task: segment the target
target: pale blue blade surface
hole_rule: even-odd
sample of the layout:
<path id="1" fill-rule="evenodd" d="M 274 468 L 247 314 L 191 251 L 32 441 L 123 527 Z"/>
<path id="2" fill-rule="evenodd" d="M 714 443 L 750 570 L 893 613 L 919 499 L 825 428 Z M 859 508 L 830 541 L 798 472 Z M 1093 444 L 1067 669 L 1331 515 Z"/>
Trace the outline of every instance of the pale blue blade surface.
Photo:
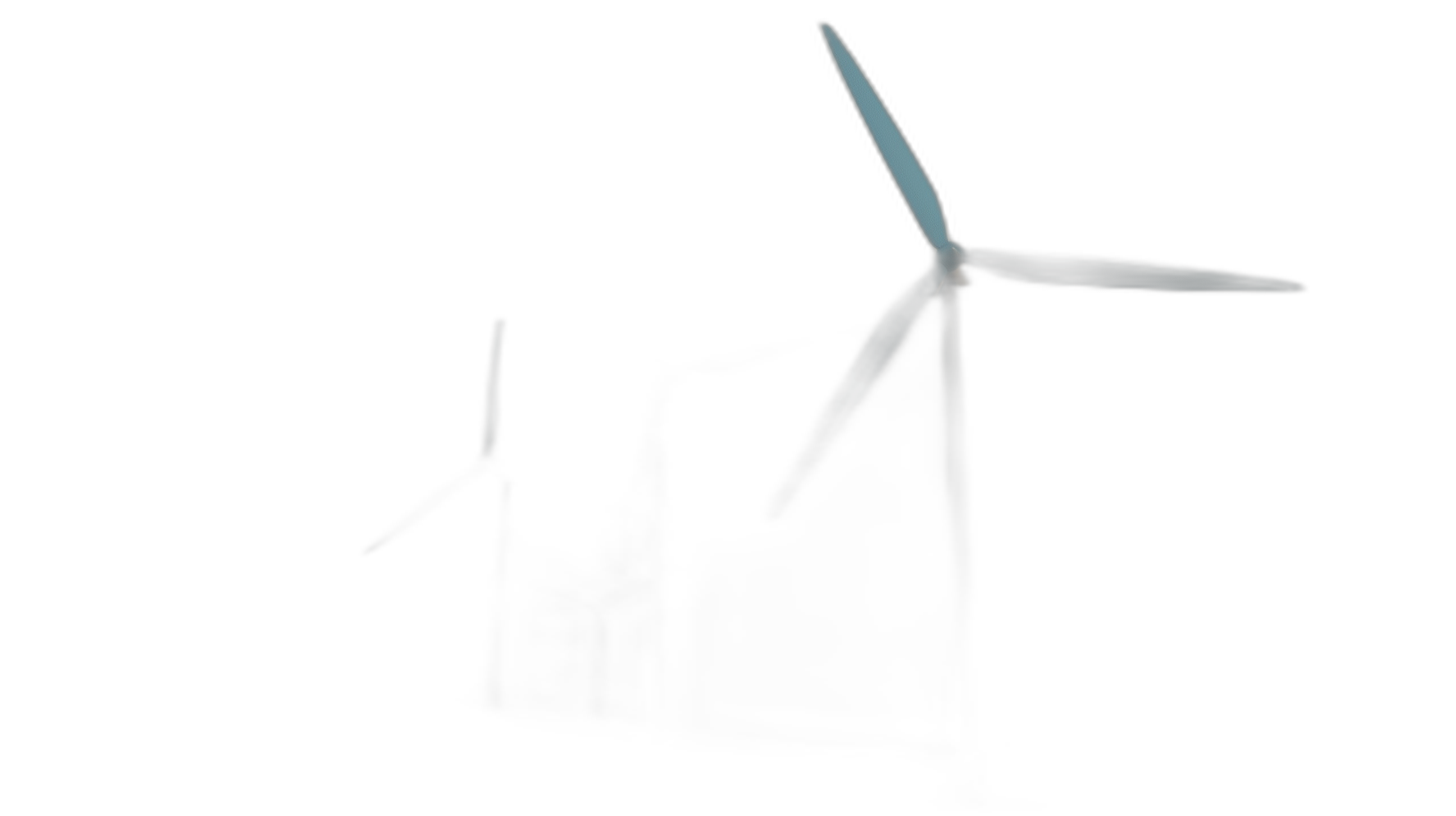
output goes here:
<path id="1" fill-rule="evenodd" d="M 926 237 L 937 250 L 944 249 L 949 243 L 943 213 L 932 185 L 902 134 L 853 57 L 830 26 L 824 23 L 821 27 L 837 66 L 856 105 L 892 175 Z"/>
<path id="2" fill-rule="evenodd" d="M 779 516 L 828 448 L 850 416 L 867 395 L 871 387 L 884 371 L 910 331 L 926 303 L 938 292 L 935 272 L 916 282 L 886 314 L 865 344 L 816 427 L 809 444 L 796 463 L 793 472 L 774 500 L 769 512 L 771 516 Z"/>
<path id="3" fill-rule="evenodd" d="M 1010 278 L 1038 283 L 1109 288 L 1131 288 L 1182 291 L 1297 291 L 1304 288 L 1296 282 L 1213 271 L 1094 259 L 1026 254 L 973 248 L 965 253 L 965 264 L 989 270 Z"/>

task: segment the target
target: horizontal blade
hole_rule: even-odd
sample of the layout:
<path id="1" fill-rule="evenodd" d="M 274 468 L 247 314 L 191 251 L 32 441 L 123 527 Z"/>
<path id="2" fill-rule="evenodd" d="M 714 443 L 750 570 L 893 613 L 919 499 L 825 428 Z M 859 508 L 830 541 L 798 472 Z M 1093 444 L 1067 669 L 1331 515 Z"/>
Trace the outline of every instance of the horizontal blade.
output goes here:
<path id="1" fill-rule="evenodd" d="M 857 107 L 894 179 L 927 239 L 938 251 L 949 244 L 943 213 L 934 189 L 908 144 L 877 94 L 842 41 L 829 25 L 823 24 L 821 28 L 840 73 Z"/>
<path id="2" fill-rule="evenodd" d="M 464 472 L 437 488 L 421 500 L 393 526 L 386 530 L 360 553 L 360 557 L 374 554 L 406 536 L 438 510 L 473 484 L 492 472 L 491 463 L 488 459 L 476 459 Z"/>
<path id="3" fill-rule="evenodd" d="M 1032 255 L 980 249 L 966 251 L 965 261 L 967 265 L 992 271 L 1009 278 L 1038 283 L 1113 288 L 1133 288 L 1184 291 L 1297 291 L 1303 288 L 1299 283 L 1275 279 L 1247 276 L 1214 271 L 1069 257 Z"/>
<path id="4" fill-rule="evenodd" d="M 888 312 L 867 341 L 818 424 L 809 444 L 799 459 L 790 477 L 772 504 L 770 514 L 776 517 L 785 509 L 795 493 L 851 415 L 867 394 L 870 388 L 883 372 L 909 332 L 921 310 L 937 290 L 935 272 L 918 281 Z"/>

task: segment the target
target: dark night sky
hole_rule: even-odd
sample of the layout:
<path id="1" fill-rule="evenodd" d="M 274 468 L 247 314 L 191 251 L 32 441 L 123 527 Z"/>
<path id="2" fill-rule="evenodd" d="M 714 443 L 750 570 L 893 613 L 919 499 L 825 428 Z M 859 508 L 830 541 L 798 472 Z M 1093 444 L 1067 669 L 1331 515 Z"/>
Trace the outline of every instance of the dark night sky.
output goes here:
<path id="1" fill-rule="evenodd" d="M 815 340 L 819 362 L 783 394 L 783 416 L 817 406 L 877 316 L 930 258 L 835 73 L 812 16 L 661 21 L 633 18 L 316 23 L 265 42 L 236 76 L 242 100 L 233 133 L 251 146 L 234 168 L 252 206 L 236 233 L 260 311 L 238 342 L 262 390 L 240 397 L 252 416 L 245 452 L 267 463 L 252 495 L 257 558 L 277 561 L 277 591 L 256 601 L 265 616 L 286 604 L 297 643 L 258 671 L 272 687 L 306 674 L 304 695 L 346 694 L 358 622 L 388 616 L 364 589 L 357 549 L 476 453 L 492 317 L 506 316 L 503 451 L 520 478 L 520 527 L 541 538 L 581 542 L 605 528 L 621 495 L 649 385 L 660 367 L 762 341 Z M 1112 729 L 1192 747 L 1195 733 L 1269 731 L 1274 708 L 1301 723 L 1311 717 L 1307 665 L 1320 648 L 1305 594 L 1333 545 L 1315 531 L 1315 477 L 1333 466 L 1326 440 L 1332 323 L 1351 284 L 1341 246 L 1341 189 L 1324 173 L 1336 108 L 1305 52 L 1290 52 L 1290 24 L 1163 19 L 1160 39 L 1111 19 L 1021 19 L 993 14 L 943 23 L 847 14 L 828 17 L 884 98 L 942 196 L 951 235 L 965 245 L 1103 254 L 1278 275 L 1307 284 L 1303 297 L 1187 297 L 1039 289 L 977 278 L 963 310 L 977 541 L 997 678 L 1025 727 L 1017 761 L 1067 771 Z M 471 581 L 419 555 L 398 555 L 415 570 L 392 609 L 449 596 Z M 411 546 L 422 553 L 485 527 L 464 502 Z M 746 455 L 700 467 L 728 485 L 769 478 L 773 463 Z M 705 403 L 683 413 L 709 443 L 733 417 Z M 750 378 L 723 383 L 730 393 L 757 393 Z"/>

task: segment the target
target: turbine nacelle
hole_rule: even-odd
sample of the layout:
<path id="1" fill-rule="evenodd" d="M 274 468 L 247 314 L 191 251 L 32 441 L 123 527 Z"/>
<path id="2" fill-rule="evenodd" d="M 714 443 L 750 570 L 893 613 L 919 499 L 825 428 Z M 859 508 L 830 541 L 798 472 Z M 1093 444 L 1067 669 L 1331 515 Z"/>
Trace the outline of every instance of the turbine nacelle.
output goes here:
<path id="1" fill-rule="evenodd" d="M 939 279 L 957 286 L 963 286 L 968 285 L 969 281 L 964 272 L 963 267 L 966 261 L 966 252 L 960 245 L 954 242 L 950 242 L 945 246 L 939 249 L 936 255 L 936 272 Z"/>
<path id="2" fill-rule="evenodd" d="M 947 275 L 964 266 L 967 255 L 963 246 L 953 240 L 949 241 L 935 250 L 935 267 L 943 275 Z"/>

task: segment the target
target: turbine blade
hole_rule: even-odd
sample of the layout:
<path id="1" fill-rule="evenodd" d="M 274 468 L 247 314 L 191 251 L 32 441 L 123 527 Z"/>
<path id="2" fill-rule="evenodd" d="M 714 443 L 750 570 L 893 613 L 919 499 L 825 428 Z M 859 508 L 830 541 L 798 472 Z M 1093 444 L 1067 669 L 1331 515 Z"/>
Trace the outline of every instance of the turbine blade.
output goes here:
<path id="1" fill-rule="evenodd" d="M 491 456 L 495 445 L 498 422 L 498 406 L 500 363 L 503 343 L 504 320 L 498 319 L 495 324 L 492 345 L 487 392 L 486 420 L 482 456 L 487 458 Z"/>
<path id="2" fill-rule="evenodd" d="M 1288 281 L 1213 271 L 1070 257 L 1033 255 L 982 249 L 976 249 L 965 252 L 965 264 L 985 269 L 1009 278 L 1037 283 L 1114 288 L 1131 288 L 1188 291 L 1238 290 L 1243 291 L 1297 291 L 1303 288 L 1300 284 Z"/>
<path id="3" fill-rule="evenodd" d="M 821 28 L 840 73 L 889 170 L 927 239 L 939 251 L 949 244 L 943 213 L 935 191 L 907 142 L 855 60 L 831 26 L 822 23 Z"/>
<path id="4" fill-rule="evenodd" d="M 473 477 L 490 461 L 483 458 L 433 493 L 414 510 L 398 523 L 387 533 L 368 547 L 363 554 L 367 555 L 377 550 L 396 538 L 411 527 L 431 510 L 457 491 Z"/>
<path id="5" fill-rule="evenodd" d="M 771 505 L 770 516 L 778 516 L 785 509 L 795 493 L 827 449 L 850 415 L 861 402 L 901 345 L 921 310 L 936 291 L 935 272 L 918 281 L 886 314 L 869 338 L 835 394 L 814 432 L 809 444 L 798 460 L 790 477 Z"/>

